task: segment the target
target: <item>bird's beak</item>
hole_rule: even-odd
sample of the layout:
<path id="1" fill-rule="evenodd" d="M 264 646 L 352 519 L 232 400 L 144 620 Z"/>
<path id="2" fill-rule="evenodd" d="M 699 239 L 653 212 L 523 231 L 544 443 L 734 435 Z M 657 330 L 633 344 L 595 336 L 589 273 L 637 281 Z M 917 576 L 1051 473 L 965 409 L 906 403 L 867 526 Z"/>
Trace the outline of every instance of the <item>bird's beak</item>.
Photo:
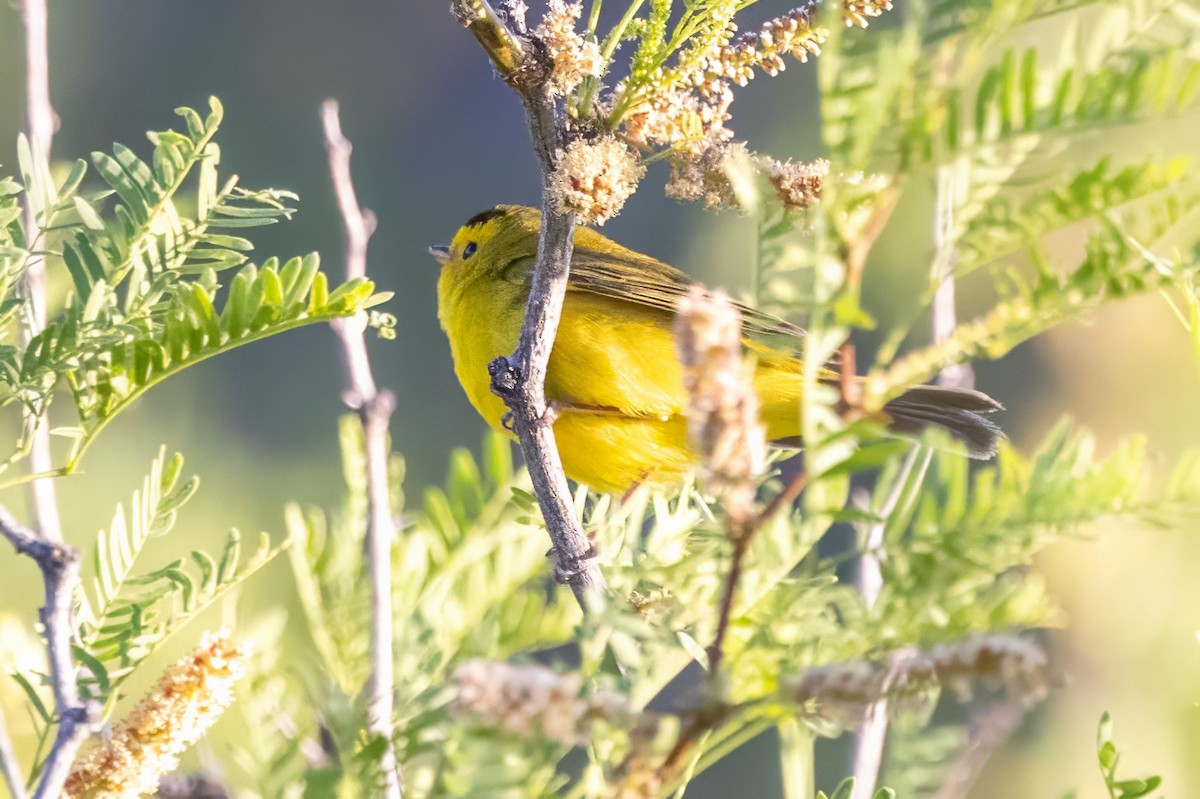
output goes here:
<path id="1" fill-rule="evenodd" d="M 450 249 L 448 245 L 435 245 L 428 247 L 428 251 L 439 264 L 443 266 L 450 260 Z"/>

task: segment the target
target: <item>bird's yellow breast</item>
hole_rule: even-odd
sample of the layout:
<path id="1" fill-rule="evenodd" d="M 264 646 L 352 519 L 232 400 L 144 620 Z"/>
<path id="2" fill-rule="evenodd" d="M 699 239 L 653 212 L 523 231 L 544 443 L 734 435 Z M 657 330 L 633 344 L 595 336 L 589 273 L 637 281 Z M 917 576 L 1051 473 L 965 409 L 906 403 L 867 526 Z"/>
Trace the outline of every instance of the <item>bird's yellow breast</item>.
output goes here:
<path id="1" fill-rule="evenodd" d="M 683 415 L 685 396 L 667 315 L 581 292 L 568 292 L 549 364 L 546 383 L 546 396 L 559 412 L 554 431 L 567 476 L 603 491 L 623 491 L 638 482 L 675 482 L 692 462 Z M 439 314 L 450 343 L 455 371 L 472 405 L 494 427 L 500 428 L 506 407 L 491 391 L 487 366 L 494 358 L 511 353 L 516 347 L 525 308 L 525 293 L 507 290 L 502 281 L 478 281 L 463 287 L 444 274 L 439 282 Z"/>

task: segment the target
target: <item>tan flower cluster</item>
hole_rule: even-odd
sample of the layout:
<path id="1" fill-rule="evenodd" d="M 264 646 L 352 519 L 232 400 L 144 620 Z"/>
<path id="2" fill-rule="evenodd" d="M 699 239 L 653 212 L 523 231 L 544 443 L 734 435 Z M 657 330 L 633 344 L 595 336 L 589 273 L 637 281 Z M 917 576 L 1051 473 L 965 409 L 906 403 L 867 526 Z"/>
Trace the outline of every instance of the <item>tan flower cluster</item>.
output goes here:
<path id="1" fill-rule="evenodd" d="M 696 286 L 678 304 L 674 331 L 678 356 L 683 369 L 684 385 L 688 395 L 688 420 L 689 440 L 701 457 L 705 480 L 710 489 L 723 496 L 726 512 L 734 522 L 748 520 L 753 513 L 756 479 L 765 471 L 766 455 L 765 429 L 758 417 L 758 399 L 752 384 L 752 372 L 742 354 L 742 323 L 740 314 L 723 291 L 711 293 Z"/>
<path id="2" fill-rule="evenodd" d="M 847 26 L 856 25 L 863 28 L 868 26 L 870 18 L 878 17 L 893 7 L 891 0 L 843 0 L 845 21 Z"/>
<path id="3" fill-rule="evenodd" d="M 681 150 L 700 154 L 713 145 L 727 141 L 733 134 L 724 125 L 731 117 L 729 109 L 733 101 L 733 92 L 727 81 L 715 80 L 706 84 L 703 90 L 681 89 L 660 91 L 651 94 L 650 99 L 638 105 L 623 116 L 623 129 L 626 139 L 639 148 L 650 149 L 657 145 L 676 147 Z"/>
<path id="4" fill-rule="evenodd" d="M 892 700 L 893 709 L 921 703 L 927 690 L 939 684 L 950 687 L 963 702 L 971 698 L 971 683 L 978 683 L 991 690 L 1004 690 L 1023 703 L 1032 704 L 1045 699 L 1049 686 L 1047 656 L 1035 644 L 1015 636 L 1004 634 L 979 634 L 957 642 L 937 645 L 926 651 L 905 650 L 896 653 L 886 661 L 850 661 L 811 669 L 794 678 L 781 680 L 781 690 L 793 703 L 810 705 L 817 716 L 831 720 L 845 728 L 861 724 L 870 705 L 883 697 Z"/>
<path id="5" fill-rule="evenodd" d="M 829 162 L 824 159 L 818 159 L 812 162 L 779 161 L 775 159 L 765 159 L 765 163 L 767 174 L 785 208 L 789 210 L 801 210 L 811 207 L 819 202 L 822 185 L 829 172 Z"/>
<path id="6" fill-rule="evenodd" d="M 528 737 L 540 737 L 574 746 L 586 743 L 591 724 L 598 719 L 618 724 L 625 723 L 630 713 L 627 698 L 613 691 L 597 691 L 586 697 L 581 697 L 582 679 L 577 673 L 560 674 L 541 666 L 516 666 L 500 662 L 470 660 L 461 665 L 453 676 L 457 694 L 453 707 L 456 714 L 476 718 L 501 731 Z"/>
<path id="7" fill-rule="evenodd" d="M 829 174 L 829 162 L 821 158 L 813 162 L 783 161 L 751 153 L 743 142 L 735 142 L 719 147 L 712 147 L 697 155 L 681 156 L 672 160 L 673 169 L 666 186 L 667 196 L 686 201 L 704 200 L 706 208 L 726 210 L 741 210 L 741 206 L 729 174 L 729 164 L 747 163 L 766 175 L 785 209 L 792 211 L 807 209 L 819 202 L 822 185 Z"/>
<path id="8" fill-rule="evenodd" d="M 586 77 L 599 76 L 604 66 L 598 43 L 586 40 L 575 30 L 582 12 L 582 3 L 567 3 L 562 0 L 550 0 L 546 13 L 534 34 L 545 45 L 553 65 L 549 81 L 554 92 L 560 95 L 566 95 Z"/>
<path id="9" fill-rule="evenodd" d="M 734 142 L 727 145 L 710 147 L 699 154 L 672 159 L 672 170 L 665 187 L 665 192 L 668 197 L 684 201 L 704 201 L 706 208 L 724 210 L 739 209 L 740 205 L 725 165 L 729 158 L 739 158 L 749 162 L 752 156 L 744 142 Z"/>
<path id="10" fill-rule="evenodd" d="M 575 213 L 582 224 L 602 224 L 608 219 L 618 214 L 627 198 L 633 193 L 645 171 L 637 156 L 626 144 L 611 136 L 602 136 L 594 140 L 574 139 L 562 150 L 558 151 L 550 188 L 551 198 L 558 213 Z"/>
<path id="11" fill-rule="evenodd" d="M 131 799 L 156 792 L 160 778 L 178 767 L 180 755 L 202 736 L 234 699 L 233 686 L 244 672 L 246 652 L 229 641 L 224 632 L 210 632 L 203 636 L 198 650 L 180 660 L 166 670 L 155 687 L 114 730 L 110 739 L 96 747 L 77 763 L 68 778 L 64 795 L 72 799 Z"/>
<path id="12" fill-rule="evenodd" d="M 732 135 L 723 125 L 730 118 L 729 110 L 734 97 L 729 82 L 711 70 L 711 65 L 716 64 L 737 30 L 734 18 L 739 0 L 726 0 L 707 9 L 704 28 L 692 36 L 690 45 L 680 55 L 677 64 L 670 68 L 660 67 L 647 77 L 637 80 L 635 89 L 619 83 L 614 93 L 628 106 L 621 118 L 626 138 L 636 146 L 649 149 L 657 145 L 675 147 L 697 153 L 701 152 L 713 143 L 724 143 Z M 626 96 L 631 92 L 636 93 L 632 99 Z"/>

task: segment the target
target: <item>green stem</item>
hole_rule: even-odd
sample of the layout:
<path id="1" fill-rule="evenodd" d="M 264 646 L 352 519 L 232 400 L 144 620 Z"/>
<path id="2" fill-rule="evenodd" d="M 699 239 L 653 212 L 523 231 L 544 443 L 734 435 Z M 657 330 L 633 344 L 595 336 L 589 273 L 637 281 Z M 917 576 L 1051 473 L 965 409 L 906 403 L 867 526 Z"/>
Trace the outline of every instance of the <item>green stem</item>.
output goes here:
<path id="1" fill-rule="evenodd" d="M 797 718 L 792 717 L 781 721 L 778 727 L 780 738 L 780 757 L 784 799 L 811 799 L 815 794 L 815 743 L 811 731 Z"/>
<path id="2" fill-rule="evenodd" d="M 606 64 L 610 61 L 626 30 L 633 20 L 643 4 L 645 0 L 633 0 L 621 19 L 604 40 L 601 50 L 602 61 Z"/>
<path id="3" fill-rule="evenodd" d="M 603 0 L 592 0 L 589 13 L 587 28 L 584 35 L 585 39 L 594 36 L 599 20 L 600 12 Z"/>

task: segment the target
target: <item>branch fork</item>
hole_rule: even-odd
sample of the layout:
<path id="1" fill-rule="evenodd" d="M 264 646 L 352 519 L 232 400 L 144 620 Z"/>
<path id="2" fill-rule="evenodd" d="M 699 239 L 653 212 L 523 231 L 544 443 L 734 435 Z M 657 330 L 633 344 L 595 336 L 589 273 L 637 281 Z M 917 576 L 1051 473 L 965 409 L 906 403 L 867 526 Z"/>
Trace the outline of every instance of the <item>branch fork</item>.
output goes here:
<path id="1" fill-rule="evenodd" d="M 77 549 L 59 541 L 50 541 L 22 525 L 5 509 L 0 506 L 0 534 L 10 542 L 18 553 L 35 561 L 43 575 L 45 603 L 39 612 L 46 644 L 50 681 L 53 689 L 58 728 L 32 799 L 49 799 L 59 797 L 79 747 L 100 721 L 102 709 L 98 703 L 81 701 L 76 681 L 76 666 L 72 649 L 74 625 L 73 615 L 75 594 L 80 581 L 80 555 Z"/>

